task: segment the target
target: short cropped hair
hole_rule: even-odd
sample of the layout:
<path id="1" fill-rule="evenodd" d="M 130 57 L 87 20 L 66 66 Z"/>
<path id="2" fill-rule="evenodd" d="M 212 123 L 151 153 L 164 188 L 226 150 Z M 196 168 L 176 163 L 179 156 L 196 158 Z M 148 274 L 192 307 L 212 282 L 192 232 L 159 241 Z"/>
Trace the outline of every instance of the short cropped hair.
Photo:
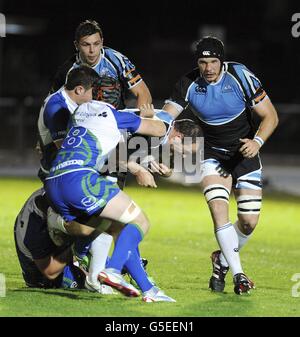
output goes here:
<path id="1" fill-rule="evenodd" d="M 192 143 L 196 143 L 198 137 L 200 137 L 203 135 L 201 127 L 194 121 L 190 119 L 183 119 L 181 120 L 175 120 L 174 123 L 174 127 L 178 132 L 182 133 L 184 137 L 191 137 L 192 141 Z"/>
<path id="2" fill-rule="evenodd" d="M 78 42 L 79 42 L 82 37 L 92 35 L 98 33 L 99 33 L 101 38 L 103 38 L 103 35 L 102 30 L 99 25 L 95 20 L 86 20 L 82 22 L 81 22 L 76 29 L 75 34 L 75 41 Z"/>
<path id="3" fill-rule="evenodd" d="M 72 90 L 77 86 L 81 85 L 82 86 L 87 90 L 94 86 L 99 80 L 100 78 L 98 74 L 94 69 L 89 66 L 85 64 L 83 64 L 78 67 L 73 69 L 68 73 L 66 82 L 65 87 L 68 90 Z"/>

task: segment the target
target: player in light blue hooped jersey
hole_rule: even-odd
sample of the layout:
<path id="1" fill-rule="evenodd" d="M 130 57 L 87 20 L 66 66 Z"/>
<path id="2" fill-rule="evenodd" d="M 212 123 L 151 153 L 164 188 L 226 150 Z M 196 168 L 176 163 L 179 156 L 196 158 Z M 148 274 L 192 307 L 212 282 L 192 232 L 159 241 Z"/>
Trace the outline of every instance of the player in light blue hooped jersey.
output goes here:
<path id="1" fill-rule="evenodd" d="M 196 54 L 198 67 L 183 77 L 177 82 L 174 92 L 163 108 L 175 117 L 181 113 L 185 107 L 191 109 L 203 130 L 204 138 L 204 161 L 202 165 L 202 188 L 212 215 L 216 238 L 221 249 L 212 253 L 213 272 L 208 286 L 214 291 L 223 292 L 225 285 L 225 278 L 230 266 L 234 279 L 234 290 L 236 294 L 247 292 L 254 287 L 253 282 L 245 275 L 241 265 L 239 251 L 249 239 L 258 221 L 262 200 L 261 181 L 262 168 L 259 156 L 259 151 L 261 147 L 274 131 L 278 123 L 277 113 L 258 79 L 245 65 L 234 62 L 224 62 L 224 47 L 222 41 L 212 37 L 205 37 L 198 42 Z M 232 189 L 234 190 L 238 211 L 238 219 L 234 225 L 229 221 L 229 196 Z M 258 130 L 254 128 L 252 120 L 253 111 L 261 120 Z"/>
<path id="2" fill-rule="evenodd" d="M 77 53 L 60 67 L 53 81 L 51 92 L 58 90 L 65 83 L 67 74 L 72 68 L 77 67 L 82 63 L 86 63 L 92 67 L 99 75 L 102 79 L 104 78 L 113 79 L 118 82 L 121 88 L 121 95 L 117 99 L 106 92 L 108 96 L 104 97 L 106 101 L 120 109 L 125 107 L 124 97 L 127 89 L 137 98 L 136 107 L 138 108 L 145 104 L 148 104 L 152 102 L 151 94 L 146 84 L 136 69 L 135 65 L 124 55 L 114 49 L 104 46 L 103 32 L 98 23 L 93 20 L 85 20 L 79 24 L 75 32 L 75 40 L 74 42 Z M 152 117 L 150 116 L 142 116 L 145 117 Z"/>
<path id="3" fill-rule="evenodd" d="M 45 190 L 56 211 L 62 215 L 69 226 L 75 225 L 79 222 L 91 226 L 94 222 L 98 227 L 99 217 L 119 222 L 126 225 L 119 235 L 114 251 L 107 268 L 100 273 L 101 281 L 116 288 L 128 296 L 139 296 L 139 291 L 125 281 L 120 274 L 125 264 L 131 274 L 135 273 L 135 278 L 142 290 L 144 301 L 174 301 L 149 281 L 141 264 L 137 249 L 139 243 L 147 232 L 150 224 L 145 215 L 141 210 L 118 186 L 99 173 L 105 161 L 117 145 L 121 137 L 121 130 L 126 128 L 129 132 L 160 137 L 166 133 L 165 124 L 160 120 L 143 119 L 132 113 L 117 111 L 111 106 L 102 102 L 94 101 L 81 105 L 72 116 L 72 125 L 61 147 L 45 182 Z"/>

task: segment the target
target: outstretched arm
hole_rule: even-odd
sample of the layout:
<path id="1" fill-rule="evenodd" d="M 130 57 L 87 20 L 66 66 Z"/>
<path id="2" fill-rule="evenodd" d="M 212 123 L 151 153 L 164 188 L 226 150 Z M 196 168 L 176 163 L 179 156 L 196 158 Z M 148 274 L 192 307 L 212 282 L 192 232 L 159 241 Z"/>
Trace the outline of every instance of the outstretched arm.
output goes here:
<path id="1" fill-rule="evenodd" d="M 143 135 L 157 137 L 161 137 L 165 135 L 167 131 L 167 129 L 163 121 L 146 118 L 142 118 L 141 121 L 139 128 L 135 132 Z"/>

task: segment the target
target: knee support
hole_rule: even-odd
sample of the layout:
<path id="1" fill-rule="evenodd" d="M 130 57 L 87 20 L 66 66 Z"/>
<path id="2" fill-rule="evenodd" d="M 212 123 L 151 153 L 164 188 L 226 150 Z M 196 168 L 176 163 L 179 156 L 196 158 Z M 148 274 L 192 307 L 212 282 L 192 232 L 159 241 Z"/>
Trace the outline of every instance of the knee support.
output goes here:
<path id="1" fill-rule="evenodd" d="M 242 195 L 237 198 L 238 212 L 238 214 L 254 214 L 258 215 L 260 212 L 262 202 L 262 198 L 261 196 L 253 195 Z"/>
<path id="2" fill-rule="evenodd" d="M 229 203 L 229 198 L 230 192 L 227 188 L 220 184 L 213 184 L 206 187 L 203 192 L 207 202 L 208 204 L 210 201 L 217 200 L 221 200 L 227 203 Z"/>
<path id="3" fill-rule="evenodd" d="M 119 221 L 122 223 L 127 224 L 132 222 L 141 212 L 141 210 L 137 204 L 133 201 L 132 201 L 125 211 L 123 213 L 118 220 Z"/>

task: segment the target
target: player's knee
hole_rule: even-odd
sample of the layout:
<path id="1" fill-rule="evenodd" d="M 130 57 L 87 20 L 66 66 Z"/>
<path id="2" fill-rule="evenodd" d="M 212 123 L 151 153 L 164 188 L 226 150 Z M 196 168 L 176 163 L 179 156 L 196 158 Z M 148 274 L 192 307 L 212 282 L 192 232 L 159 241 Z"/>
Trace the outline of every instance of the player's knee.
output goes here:
<path id="1" fill-rule="evenodd" d="M 262 201 L 262 197 L 257 195 L 242 195 L 237 198 L 238 211 L 238 215 L 240 222 L 245 234 L 250 233 L 253 231 L 258 221 L 258 219 L 260 212 Z"/>
<path id="2" fill-rule="evenodd" d="M 227 215 L 228 205 L 226 202 L 222 201 L 214 200 L 216 201 L 212 201 L 209 203 L 209 207 L 213 215 L 220 215 L 224 213 L 226 213 Z"/>
<path id="3" fill-rule="evenodd" d="M 142 210 L 141 212 L 137 218 L 132 221 L 134 223 L 140 227 L 144 234 L 145 236 L 149 230 L 151 225 L 146 215 Z"/>
<path id="4" fill-rule="evenodd" d="M 150 225 L 149 221 L 144 213 L 134 201 L 132 201 L 125 211 L 124 211 L 119 220 L 121 222 L 125 224 L 132 223 L 133 223 L 139 226 L 145 235 L 147 233 L 150 227 Z"/>
<path id="5" fill-rule="evenodd" d="M 257 216 L 256 218 L 240 219 L 240 225 L 242 232 L 246 235 L 250 235 L 256 227 L 258 220 Z"/>

